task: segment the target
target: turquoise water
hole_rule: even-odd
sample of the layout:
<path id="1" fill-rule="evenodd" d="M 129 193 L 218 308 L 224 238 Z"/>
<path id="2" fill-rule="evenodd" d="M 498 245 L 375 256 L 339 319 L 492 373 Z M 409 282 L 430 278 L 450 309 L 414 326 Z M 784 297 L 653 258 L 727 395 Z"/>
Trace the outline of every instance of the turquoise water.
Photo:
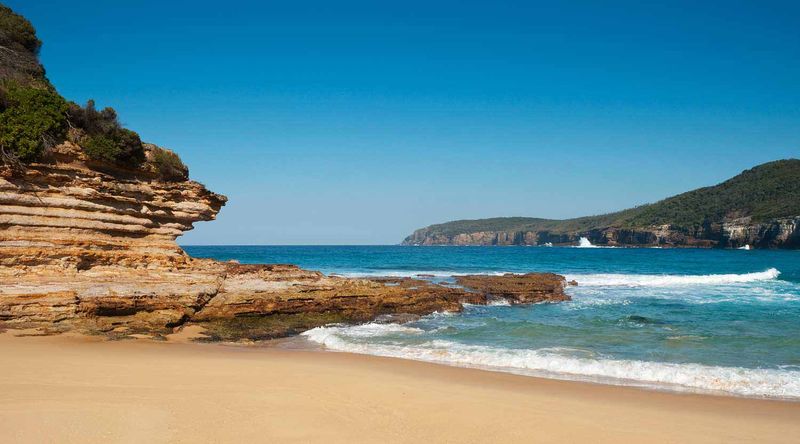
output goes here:
<path id="1" fill-rule="evenodd" d="M 462 314 L 435 314 L 405 325 L 373 323 L 359 326 L 328 326 L 307 332 L 304 337 L 329 349 L 407 358 L 533 375 L 682 390 L 800 399 L 800 251 L 506 247 L 402 247 L 398 246 L 320 247 L 186 247 L 191 255 L 251 263 L 293 263 L 304 267 L 348 276 L 434 274 L 437 280 L 449 280 L 454 274 L 545 271 L 561 273 L 580 284 L 568 289 L 572 302 L 526 306 L 467 306 Z"/>

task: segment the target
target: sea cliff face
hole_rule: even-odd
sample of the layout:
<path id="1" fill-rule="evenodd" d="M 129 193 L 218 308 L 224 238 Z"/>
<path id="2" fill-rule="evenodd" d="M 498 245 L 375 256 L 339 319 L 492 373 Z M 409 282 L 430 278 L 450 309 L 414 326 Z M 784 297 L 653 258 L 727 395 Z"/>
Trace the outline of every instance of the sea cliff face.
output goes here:
<path id="1" fill-rule="evenodd" d="M 711 247 L 738 248 L 747 245 L 754 248 L 800 248 L 800 216 L 770 220 L 766 222 L 754 223 L 748 218 L 731 219 L 718 224 L 707 224 L 697 229 L 691 230 L 665 225 L 636 228 L 626 228 L 612 227 L 562 233 L 547 231 L 481 231 L 469 233 L 447 234 L 433 230 L 429 227 L 417 230 L 403 241 L 402 245 L 532 245 L 576 245 L 582 237 L 588 239 L 592 244 L 607 246 L 651 246 L 674 247 Z"/>
<path id="2" fill-rule="evenodd" d="M 191 229 L 194 222 L 212 220 L 226 201 L 225 197 L 208 191 L 203 185 L 193 181 L 165 182 L 133 171 L 114 175 L 90 168 L 85 157 L 77 146 L 67 142 L 57 147 L 52 154 L 57 159 L 49 163 L 34 163 L 17 173 L 7 170 L 0 180 L 0 264 L 10 266 L 59 266 L 66 269 L 87 269 L 101 265 L 117 265 L 129 267 L 179 267 L 188 265 L 189 257 L 175 244 L 175 239 L 185 231 Z"/>

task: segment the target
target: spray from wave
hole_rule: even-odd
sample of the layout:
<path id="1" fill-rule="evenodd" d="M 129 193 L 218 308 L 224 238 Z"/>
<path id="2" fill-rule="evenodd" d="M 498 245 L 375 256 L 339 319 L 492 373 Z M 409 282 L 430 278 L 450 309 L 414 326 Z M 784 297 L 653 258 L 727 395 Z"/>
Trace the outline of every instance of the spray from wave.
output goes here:
<path id="1" fill-rule="evenodd" d="M 578 245 L 572 246 L 572 248 L 585 248 L 596 249 L 600 248 L 604 249 L 608 249 L 619 248 L 615 246 L 603 245 L 596 245 L 592 244 L 588 238 L 584 237 L 580 237 L 579 240 Z"/>

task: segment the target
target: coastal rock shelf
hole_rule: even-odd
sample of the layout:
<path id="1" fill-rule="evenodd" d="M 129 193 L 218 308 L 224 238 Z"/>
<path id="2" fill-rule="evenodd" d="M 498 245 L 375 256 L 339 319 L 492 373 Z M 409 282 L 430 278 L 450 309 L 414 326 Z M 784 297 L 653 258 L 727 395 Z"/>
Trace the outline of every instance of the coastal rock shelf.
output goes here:
<path id="1" fill-rule="evenodd" d="M 196 324 L 204 327 L 208 340 L 256 340 L 290 335 L 325 324 L 337 322 L 366 322 L 385 315 L 397 315 L 394 320 L 409 319 L 439 311 L 461 311 L 463 303 L 484 304 L 501 297 L 512 303 L 523 303 L 566 300 L 563 277 L 550 274 L 462 277 L 458 285 L 441 285 L 417 279 L 357 279 L 329 276 L 290 265 L 243 265 L 189 257 L 174 240 L 196 222 L 213 220 L 227 199 L 192 181 L 164 181 L 147 174 L 146 166 L 135 171 L 117 171 L 92 165 L 73 144 L 65 143 L 56 148 L 50 163 L 34 163 L 21 171 L 3 170 L 0 183 L 0 328 L 41 328 L 48 332 L 79 331 L 123 337 L 133 334 L 164 335 L 183 325 Z"/>
<path id="2" fill-rule="evenodd" d="M 205 327 L 209 340 L 258 340 L 285 336 L 330 323 L 350 323 L 371 321 L 385 315 L 395 315 L 394 320 L 407 320 L 435 312 L 461 312 L 464 303 L 485 304 L 502 298 L 510 303 L 558 302 L 570 299 L 564 292 L 565 281 L 562 276 L 544 273 L 538 274 L 495 276 L 468 276 L 461 278 L 463 286 L 440 285 L 417 279 L 358 279 L 329 276 L 290 265 L 242 265 L 205 260 L 190 259 L 191 265 L 174 269 L 154 269 L 113 266 L 99 266 L 86 270 L 54 269 L 45 267 L 24 271 L 10 267 L 0 267 L 0 328 L 43 328 L 51 333 L 73 330 L 119 336 L 134 334 L 163 335 L 182 325 L 195 324 Z"/>

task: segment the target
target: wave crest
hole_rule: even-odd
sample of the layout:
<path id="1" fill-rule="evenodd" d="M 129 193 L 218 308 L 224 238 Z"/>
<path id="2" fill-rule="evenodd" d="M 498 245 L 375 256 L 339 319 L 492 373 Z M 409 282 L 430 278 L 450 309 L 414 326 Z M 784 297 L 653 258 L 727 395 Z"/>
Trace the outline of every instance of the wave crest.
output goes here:
<path id="1" fill-rule="evenodd" d="M 604 287 L 611 286 L 640 287 L 665 287 L 683 285 L 719 285 L 771 280 L 778 278 L 781 272 L 775 268 L 771 268 L 766 271 L 740 274 L 683 275 L 650 275 L 628 274 L 601 274 L 567 275 L 568 279 L 577 281 L 580 286 L 600 286 Z"/>

